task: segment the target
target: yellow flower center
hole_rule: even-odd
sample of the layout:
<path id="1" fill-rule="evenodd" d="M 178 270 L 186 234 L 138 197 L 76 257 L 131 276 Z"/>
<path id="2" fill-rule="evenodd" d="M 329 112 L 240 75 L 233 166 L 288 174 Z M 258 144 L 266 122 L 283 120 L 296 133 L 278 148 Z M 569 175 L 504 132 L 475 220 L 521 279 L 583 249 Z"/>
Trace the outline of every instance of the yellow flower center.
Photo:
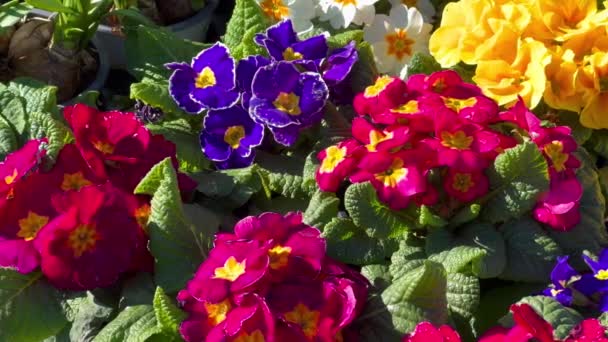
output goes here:
<path id="1" fill-rule="evenodd" d="M 275 21 L 279 21 L 289 15 L 289 8 L 284 4 L 283 0 L 263 0 L 260 4 L 262 10 L 265 15 Z"/>
<path id="2" fill-rule="evenodd" d="M 401 61 L 406 56 L 412 56 L 412 46 L 415 42 L 415 40 L 410 39 L 407 34 L 407 31 L 403 29 L 397 29 L 395 32 L 387 34 L 385 37 L 385 39 L 388 44 L 387 50 L 387 54 L 394 56 Z"/>
<path id="3" fill-rule="evenodd" d="M 234 149 L 237 149 L 240 145 L 241 140 L 245 137 L 245 131 L 244 127 L 240 125 L 235 125 L 237 126 L 232 126 L 228 127 L 224 135 L 224 141 Z"/>
<path id="4" fill-rule="evenodd" d="M 207 66 L 199 73 L 195 81 L 195 87 L 201 89 L 202 89 L 216 85 L 216 79 L 214 71 L 209 67 Z"/>
<path id="5" fill-rule="evenodd" d="M 374 97 L 381 93 L 393 80 L 394 79 L 389 76 L 381 76 L 375 81 L 374 85 L 369 86 L 365 88 L 364 95 L 366 97 Z"/>
<path id="6" fill-rule="evenodd" d="M 477 102 L 477 99 L 473 97 L 466 99 L 459 99 L 443 97 L 443 101 L 446 106 L 457 113 L 459 113 L 462 109 L 467 108 L 474 106 Z"/>
<path id="7" fill-rule="evenodd" d="M 99 236 L 93 224 L 85 224 L 78 226 L 75 230 L 71 232 L 68 238 L 69 245 L 73 251 L 75 257 L 78 258 L 84 254 L 84 253 L 93 249 L 99 239 Z"/>
<path id="8" fill-rule="evenodd" d="M 599 279 L 600 280 L 608 280 L 608 270 L 600 270 L 595 274 L 595 278 Z"/>
<path id="9" fill-rule="evenodd" d="M 473 137 L 468 136 L 462 131 L 456 131 L 455 133 L 445 132 L 441 132 L 441 143 L 443 146 L 455 149 L 464 150 L 468 149 L 471 145 L 474 139 Z"/>
<path id="10" fill-rule="evenodd" d="M 291 47 L 287 47 L 289 48 L 286 48 L 282 55 L 285 61 L 291 61 L 303 59 L 303 55 L 301 53 L 294 51 Z"/>
<path id="11" fill-rule="evenodd" d="M 99 151 L 106 155 L 112 154 L 114 151 L 114 146 L 111 144 L 107 142 L 103 142 L 98 140 L 98 141 L 93 142 L 94 147 Z"/>
<path id="12" fill-rule="evenodd" d="M 233 282 L 239 278 L 239 277 L 245 273 L 246 264 L 246 260 L 243 260 L 240 264 L 235 257 L 231 256 L 226 261 L 223 267 L 219 267 L 215 269 L 214 276 L 213 278 L 218 279 L 223 279 L 228 281 Z"/>
<path id="13" fill-rule="evenodd" d="M 475 185 L 472 179 L 472 178 L 471 174 L 467 173 L 457 173 L 454 177 L 452 186 L 456 190 L 460 192 L 465 193 L 469 191 L 469 189 Z"/>
<path id="14" fill-rule="evenodd" d="M 29 210 L 27 217 L 22 219 L 18 220 L 19 230 L 17 236 L 22 238 L 28 241 L 33 240 L 36 236 L 39 230 L 47 224 L 50 218 L 46 216 L 41 216 Z"/>
<path id="15" fill-rule="evenodd" d="M 141 228 L 145 231 L 147 231 L 147 226 L 149 218 L 151 213 L 151 209 L 150 205 L 146 204 L 144 204 L 135 210 L 134 216 L 135 216 L 137 222 Z"/>
<path id="16" fill-rule="evenodd" d="M 369 152 L 375 152 L 377 149 L 377 145 L 384 141 L 389 140 L 393 138 L 394 134 L 393 132 L 389 132 L 385 134 L 379 131 L 373 130 L 369 132 L 369 137 L 370 143 L 366 146 Z"/>
<path id="17" fill-rule="evenodd" d="M 4 177 L 4 182 L 8 185 L 13 184 L 16 179 L 18 175 L 18 170 L 16 169 L 14 169 L 13 173 L 10 175 Z"/>
<path id="18" fill-rule="evenodd" d="M 265 339 L 263 334 L 260 330 L 256 330 L 251 334 L 246 333 L 248 332 L 243 332 L 238 335 L 233 341 L 236 342 L 265 342 Z"/>
<path id="19" fill-rule="evenodd" d="M 331 146 L 326 149 L 326 156 L 323 161 L 320 167 L 320 173 L 330 173 L 345 159 L 347 151 L 346 147 L 340 148 L 336 146 Z"/>
<path id="20" fill-rule="evenodd" d="M 301 114 L 301 110 L 299 106 L 300 97 L 293 93 L 280 92 L 279 94 L 273 103 L 276 109 L 286 113 L 289 115 L 296 116 Z"/>
<path id="21" fill-rule="evenodd" d="M 446 89 L 445 79 L 441 77 L 435 80 L 431 86 L 434 92 L 439 93 L 444 92 L 442 91 Z"/>
<path id="22" fill-rule="evenodd" d="M 543 148 L 544 151 L 547 155 L 552 160 L 555 170 L 560 172 L 566 169 L 565 164 L 568 159 L 569 158 L 567 154 L 563 153 L 563 143 L 559 141 L 553 141 L 550 143 L 545 145 Z"/>
<path id="23" fill-rule="evenodd" d="M 375 177 L 377 180 L 383 183 L 385 187 L 393 188 L 397 186 L 399 182 L 405 178 L 408 173 L 407 169 L 403 168 L 403 161 L 399 158 L 395 158 L 395 159 L 389 168 L 385 171 L 379 174 L 376 174 Z"/>
<path id="24" fill-rule="evenodd" d="M 306 305 L 300 303 L 296 305 L 293 311 L 289 312 L 285 314 L 285 319 L 289 322 L 296 324 L 300 326 L 305 336 L 310 339 L 314 338 L 318 332 L 318 325 L 319 321 L 320 313 L 319 311 L 310 310 Z"/>
<path id="25" fill-rule="evenodd" d="M 204 303 L 204 306 L 207 312 L 209 325 L 216 326 L 221 323 L 226 319 L 227 313 L 231 310 L 231 305 L 230 300 L 227 299 L 217 304 L 208 303 Z"/>
<path id="26" fill-rule="evenodd" d="M 414 100 L 410 100 L 405 104 L 402 105 L 397 108 L 392 110 L 393 113 L 404 114 L 413 114 L 419 112 L 419 110 L 418 101 Z"/>
<path id="27" fill-rule="evenodd" d="M 85 178 L 82 172 L 78 172 L 71 174 L 65 174 L 60 188 L 64 191 L 71 191 L 69 190 L 79 191 L 83 187 L 93 184 Z"/>
<path id="28" fill-rule="evenodd" d="M 275 270 L 285 267 L 288 263 L 288 259 L 292 249 L 291 247 L 285 247 L 278 245 L 268 251 L 270 262 L 270 267 Z"/>

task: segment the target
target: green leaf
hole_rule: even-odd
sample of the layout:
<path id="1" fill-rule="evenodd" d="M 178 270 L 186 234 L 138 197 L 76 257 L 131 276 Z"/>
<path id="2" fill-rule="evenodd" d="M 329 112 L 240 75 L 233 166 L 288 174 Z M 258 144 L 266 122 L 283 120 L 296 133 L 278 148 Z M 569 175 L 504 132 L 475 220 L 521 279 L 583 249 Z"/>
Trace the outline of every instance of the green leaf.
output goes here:
<path id="1" fill-rule="evenodd" d="M 2 29 L 11 27 L 16 24 L 24 18 L 31 9 L 29 5 L 21 3 L 18 1 L 14 0 L 0 5 L 0 34 L 2 31 Z"/>
<path id="2" fill-rule="evenodd" d="M 5 119 L 0 117 L 0 160 L 4 160 L 5 156 L 17 149 L 18 149 L 19 145 L 18 140 L 12 127 L 7 123 Z"/>
<path id="3" fill-rule="evenodd" d="M 107 323 L 111 321 L 115 312 L 117 304 L 115 299 L 106 292 L 102 290 L 90 291 L 85 293 L 84 297 L 79 297 L 74 299 L 68 300 L 68 304 L 72 312 L 70 313 L 72 323 L 69 332 L 70 341 L 91 341 Z"/>
<path id="4" fill-rule="evenodd" d="M 390 273 L 393 278 L 397 279 L 402 277 L 409 272 L 417 268 L 421 267 L 427 256 L 423 246 L 411 246 L 406 239 L 400 242 L 399 250 L 391 256 L 391 262 L 389 268 Z"/>
<path id="5" fill-rule="evenodd" d="M 289 198 L 298 198 L 309 199 L 315 192 L 317 188 L 316 183 L 306 182 L 303 176 L 304 172 L 303 167 L 305 161 L 293 156 L 290 157 L 282 155 L 274 155 L 267 153 L 257 153 L 256 158 L 257 164 L 263 169 L 263 173 L 267 178 L 269 190 Z"/>
<path id="6" fill-rule="evenodd" d="M 165 113 L 184 113 L 177 105 L 169 93 L 169 84 L 168 80 L 157 80 L 145 77 L 141 82 L 131 84 L 130 91 L 130 98 L 142 101 L 146 104 L 160 109 Z"/>
<path id="7" fill-rule="evenodd" d="M 476 277 L 462 274 L 460 273 L 449 273 L 447 276 L 447 289 L 446 296 L 448 304 L 448 309 L 452 312 L 457 314 L 467 319 L 472 318 L 478 307 L 480 300 L 480 293 L 481 293 L 479 281 Z"/>
<path id="8" fill-rule="evenodd" d="M 434 72 L 442 70 L 441 65 L 429 54 L 422 52 L 416 52 L 412 57 L 408 65 L 407 70 L 408 75 L 420 74 L 424 74 L 428 75 Z"/>
<path id="9" fill-rule="evenodd" d="M 304 214 L 304 222 L 309 225 L 317 228 L 323 230 L 326 224 L 328 223 L 338 216 L 340 201 L 335 194 L 318 190 L 312 197 Z"/>
<path id="10" fill-rule="evenodd" d="M 148 224 L 148 230 L 150 238 L 149 247 L 152 254 L 155 259 L 155 282 L 169 293 L 175 293 L 185 285 L 206 255 L 209 236 L 206 236 L 186 219 L 181 203 L 181 198 L 177 183 L 177 177 L 170 158 L 167 158 L 152 168 L 146 176 L 135 189 L 135 194 L 143 194 L 152 195 L 151 206 L 151 213 Z"/>
<path id="11" fill-rule="evenodd" d="M 5 121 L 9 123 L 18 136 L 23 136 L 28 123 L 26 108 L 26 101 L 22 97 L 16 96 L 12 93 L 8 91 L 0 92 L 0 115 Z"/>
<path id="12" fill-rule="evenodd" d="M 483 210 L 483 217 L 490 222 L 505 222 L 511 219 L 523 216 L 533 208 L 541 192 L 548 190 L 549 178 L 547 164 L 543 156 L 536 145 L 531 142 L 527 142 L 506 150 L 496 158 L 493 166 L 488 171 L 492 192 L 485 197 L 489 199 Z"/>
<path id="13" fill-rule="evenodd" d="M 7 89 L 16 96 L 20 96 L 26 100 L 26 113 L 41 112 L 50 112 L 54 113 L 56 111 L 57 101 L 56 95 L 57 91 L 57 87 L 47 85 L 47 84 L 37 80 L 29 78 L 16 78 L 9 83 Z"/>
<path id="14" fill-rule="evenodd" d="M 460 229 L 456 238 L 457 243 L 482 248 L 485 252 L 485 256 L 473 262 L 473 273 L 480 278 L 485 279 L 490 278 L 494 278 L 501 274 L 506 266 L 507 260 L 505 241 L 502 235 L 497 231 L 493 225 L 481 223 L 467 225 Z"/>
<path id="15" fill-rule="evenodd" d="M 165 121 L 160 124 L 147 126 L 153 134 L 162 134 L 168 140 L 174 143 L 177 149 L 177 156 L 179 163 L 179 170 L 188 173 L 196 173 L 210 168 L 210 163 L 205 157 L 201 149 L 198 131 L 194 133 L 192 128 L 184 118 L 171 121 Z"/>
<path id="16" fill-rule="evenodd" d="M 35 8 L 51 12 L 68 13 L 78 15 L 78 13 L 70 7 L 64 6 L 60 0 L 26 0 L 26 3 L 30 5 Z"/>
<path id="17" fill-rule="evenodd" d="M 572 135 L 576 141 L 579 146 L 582 146 L 586 141 L 590 139 L 593 132 L 593 130 L 589 128 L 583 126 L 580 122 L 580 117 L 578 113 L 567 111 L 559 111 L 557 115 L 554 116 L 552 121 L 557 125 L 569 126 L 572 130 Z"/>
<path id="18" fill-rule="evenodd" d="M 256 164 L 252 165 L 251 167 L 221 171 L 221 173 L 230 176 L 234 185 L 232 190 L 228 196 L 224 200 L 223 204 L 228 207 L 235 208 L 241 207 L 243 205 L 250 199 L 252 195 L 256 193 L 262 189 L 262 181 L 265 176 L 260 170 L 260 167 Z"/>
<path id="19" fill-rule="evenodd" d="M 580 150 L 577 155 L 582 162 L 582 166 L 577 172 L 577 177 L 583 188 L 583 194 L 580 203 L 581 222 L 573 228 L 567 232 L 559 232 L 552 229 L 548 229 L 549 234 L 567 254 L 573 256 L 572 260 L 580 259 L 579 256 L 584 249 L 596 254 L 608 243 L 608 237 L 604 223 L 606 204 L 595 168 L 590 160 L 589 156 L 584 150 Z"/>
<path id="20" fill-rule="evenodd" d="M 179 331 L 178 331 L 180 323 L 188 316 L 176 306 L 173 301 L 165 293 L 161 287 L 157 287 L 153 303 L 154 310 L 156 317 L 156 319 L 163 333 L 179 338 Z"/>
<path id="21" fill-rule="evenodd" d="M 327 251 L 328 255 L 347 264 L 360 265 L 364 265 L 382 263 L 386 262 L 387 258 L 396 250 L 398 246 L 396 241 L 391 239 L 378 239 L 369 237 L 349 219 L 339 218 L 334 218 L 331 222 L 326 225 L 324 230 L 323 235 L 327 242 Z"/>
<path id="22" fill-rule="evenodd" d="M 351 72 L 351 87 L 354 93 L 358 93 L 364 91 L 366 87 L 374 83 L 379 74 L 374 60 L 374 54 L 369 43 L 364 41 L 357 45 L 357 49 L 359 58 L 355 64 Z"/>
<path id="23" fill-rule="evenodd" d="M 140 79 L 147 77 L 157 80 L 166 80 L 172 72 L 165 68 L 164 64 L 172 62 L 185 62 L 190 63 L 190 60 L 207 47 L 208 45 L 181 39 L 176 36 L 167 29 L 144 26 L 140 26 L 127 32 L 127 39 L 124 45 L 129 47 L 127 50 L 127 61 L 128 71 Z"/>
<path id="24" fill-rule="evenodd" d="M 10 269 L 0 268 L 0 341 L 38 342 L 59 333 L 68 323 L 60 304 L 60 292 L 43 279 L 41 273 L 37 272 L 30 273 L 26 275 Z"/>
<path id="25" fill-rule="evenodd" d="M 253 54 L 263 54 L 263 48 L 257 47 L 253 41 L 253 36 L 257 33 L 262 32 L 268 25 L 267 20 L 260 7 L 255 0 L 236 0 L 235 6 L 231 17 L 227 25 L 224 40 L 236 60 L 246 57 L 246 53 Z"/>
<path id="26" fill-rule="evenodd" d="M 502 279 L 525 282 L 545 282 L 549 277 L 557 257 L 563 254 L 561 249 L 540 227 L 537 223 L 530 218 L 524 218 L 520 220 L 506 223 L 500 228 L 503 233 L 506 244 L 507 265 L 500 276 Z"/>
<path id="27" fill-rule="evenodd" d="M 459 211 L 450 219 L 448 224 L 448 228 L 453 228 L 458 227 L 463 224 L 467 223 L 477 218 L 481 211 L 481 205 L 474 203 L 475 204 L 468 205 L 463 208 Z"/>
<path id="28" fill-rule="evenodd" d="M 141 305 L 137 306 L 132 306 L 128 307 L 123 311 L 113 320 L 109 324 L 105 326 L 95 338 L 92 342 L 145 342 L 148 338 L 161 332 L 161 330 L 157 323 L 155 313 L 152 305 Z"/>
<path id="29" fill-rule="evenodd" d="M 392 277 L 389 271 L 388 265 L 367 265 L 361 268 L 361 274 L 369 280 L 373 287 L 381 291 L 387 288 L 392 282 Z"/>
<path id="30" fill-rule="evenodd" d="M 440 228 L 445 226 L 449 223 L 439 216 L 432 212 L 430 208 L 424 205 L 420 206 L 420 211 L 418 221 L 419 225 L 423 227 Z"/>
<path id="31" fill-rule="evenodd" d="M 47 157 L 53 162 L 64 145 L 72 140 L 72 133 L 63 123 L 53 118 L 51 114 L 47 112 L 35 112 L 30 114 L 29 139 L 35 139 L 48 138 Z"/>
<path id="32" fill-rule="evenodd" d="M 406 211 L 394 211 L 389 208 L 379 201 L 375 190 L 371 184 L 366 182 L 364 183 L 353 184 L 347 188 L 344 199 L 344 204 L 348 212 L 356 225 L 365 229 L 367 234 L 371 237 L 381 238 L 392 237 L 398 237 L 402 235 L 407 231 L 415 227 L 415 218 L 408 218 Z"/>
<path id="33" fill-rule="evenodd" d="M 129 306 L 145 305 L 152 304 L 156 289 L 151 273 L 142 272 L 126 280 L 123 284 L 122 292 L 120 297 L 119 306 L 121 310 Z"/>
<path id="34" fill-rule="evenodd" d="M 359 340 L 363 342 L 394 341 L 401 341 L 404 334 L 396 329 L 392 319 L 391 314 L 383 302 L 381 297 L 375 293 L 371 293 L 366 303 L 364 311 L 358 319 L 356 327 L 359 333 Z M 417 312 L 421 310 L 412 306 L 412 312 L 409 320 L 413 322 L 423 315 Z"/>
<path id="35" fill-rule="evenodd" d="M 485 251 L 480 248 L 468 246 L 457 246 L 455 247 L 436 254 L 429 255 L 428 259 L 442 264 L 448 273 L 453 273 L 470 271 L 472 268 L 472 264 L 476 263 L 486 255 Z"/>
<path id="36" fill-rule="evenodd" d="M 89 90 L 91 91 L 86 91 L 79 94 L 71 101 L 69 102 L 74 103 L 85 104 L 91 107 L 98 108 L 99 104 L 99 102 L 100 92 L 96 90 Z"/>
<path id="37" fill-rule="evenodd" d="M 551 297 L 543 296 L 530 296 L 522 299 L 518 302 L 519 304 L 524 303 L 529 305 L 544 319 L 551 324 L 554 330 L 554 337 L 561 340 L 566 338 L 572 329 L 580 323 L 584 318 L 579 313 L 572 309 L 563 306 Z"/>
<path id="38" fill-rule="evenodd" d="M 605 327 L 608 327 L 608 312 L 604 312 L 598 317 L 598 321 L 599 319 L 601 325 Z"/>
<path id="39" fill-rule="evenodd" d="M 331 36 L 327 38 L 327 43 L 329 47 L 334 49 L 343 47 L 348 44 L 352 41 L 359 43 L 363 40 L 363 30 L 355 29 L 357 30 L 352 30 L 339 33 Z"/>
<path id="40" fill-rule="evenodd" d="M 396 279 L 382 294 L 382 299 L 392 316 L 392 320 L 396 329 L 402 333 L 410 332 L 421 320 L 429 321 L 436 325 L 445 324 L 448 318 L 446 293 L 447 285 L 447 279 L 446 272 L 441 264 L 426 259 L 421 266 L 407 273 L 402 277 Z"/>

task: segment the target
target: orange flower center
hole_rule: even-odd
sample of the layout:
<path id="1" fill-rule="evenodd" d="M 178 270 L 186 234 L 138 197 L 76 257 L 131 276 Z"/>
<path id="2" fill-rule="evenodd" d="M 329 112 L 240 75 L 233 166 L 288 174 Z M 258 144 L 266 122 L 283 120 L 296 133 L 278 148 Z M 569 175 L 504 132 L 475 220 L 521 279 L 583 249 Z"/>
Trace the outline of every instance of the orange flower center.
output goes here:
<path id="1" fill-rule="evenodd" d="M 134 215 L 140 227 L 145 231 L 147 231 L 147 226 L 148 222 L 151 212 L 151 208 L 149 204 L 145 204 L 136 209 Z"/>
<path id="2" fill-rule="evenodd" d="M 217 304 L 205 303 L 204 306 L 207 312 L 208 317 L 208 321 L 211 326 L 216 326 L 221 323 L 226 319 L 227 313 L 231 310 L 231 305 L 230 300 L 227 299 Z"/>
<path id="3" fill-rule="evenodd" d="M 68 242 L 70 247 L 73 251 L 75 257 L 78 258 L 88 251 L 92 250 L 95 246 L 100 237 L 95 228 L 93 224 L 83 224 L 78 226 L 75 230 L 71 232 L 68 238 Z"/>
<path id="4" fill-rule="evenodd" d="M 248 332 L 243 332 L 238 335 L 233 341 L 236 342 L 265 342 L 265 339 L 263 334 L 260 330 L 256 330 L 250 334 L 246 333 Z"/>
<path id="5" fill-rule="evenodd" d="M 551 160 L 556 171 L 560 172 L 566 169 L 565 164 L 568 159 L 568 154 L 563 153 L 563 143 L 559 141 L 553 141 L 550 143 L 545 145 L 543 148 L 544 151 Z"/>
<path id="6" fill-rule="evenodd" d="M 39 230 L 47 224 L 50 218 L 46 216 L 41 216 L 29 210 L 27 217 L 19 220 L 18 219 L 19 231 L 17 232 L 17 236 L 22 238 L 27 241 L 33 240 L 36 236 Z"/>
<path id="7" fill-rule="evenodd" d="M 441 144 L 446 147 L 461 150 L 465 150 L 469 148 L 473 142 L 474 138 L 466 135 L 463 131 L 456 131 L 455 133 L 445 132 L 441 132 Z"/>
<path id="8" fill-rule="evenodd" d="M 114 148 L 111 144 L 107 142 L 103 142 L 98 140 L 98 141 L 93 142 L 94 147 L 99 151 L 106 155 L 111 154 L 114 152 Z"/>
<path id="9" fill-rule="evenodd" d="M 300 303 L 296 305 L 293 311 L 289 312 L 285 314 L 285 319 L 289 322 L 296 324 L 300 326 L 305 336 L 310 339 L 314 338 L 318 332 L 318 326 L 320 315 L 319 311 L 310 310 L 306 305 Z"/>
<path id="10" fill-rule="evenodd" d="M 475 185 L 472 179 L 472 178 L 471 174 L 467 173 L 457 173 L 454 177 L 452 187 L 456 190 L 460 192 L 464 193 L 468 192 L 470 188 L 471 188 Z"/>
<path id="11" fill-rule="evenodd" d="M 285 267 L 288 263 L 290 253 L 291 255 L 292 247 L 285 247 L 278 245 L 268 251 L 270 262 L 270 267 L 275 270 Z"/>
<path id="12" fill-rule="evenodd" d="M 93 184 L 85 178 L 82 172 L 78 172 L 71 174 L 64 174 L 63 181 L 60 188 L 64 191 L 71 191 L 69 190 L 79 191 L 83 187 Z"/>
<path id="13" fill-rule="evenodd" d="M 264 14 L 275 21 L 279 21 L 289 15 L 289 9 L 282 0 L 263 0 L 260 4 L 262 10 Z"/>
<path id="14" fill-rule="evenodd" d="M 418 6 L 417 5 L 417 0 L 401 0 L 402 4 L 406 5 L 409 8 Z"/>
<path id="15" fill-rule="evenodd" d="M 398 29 L 393 33 L 388 34 L 384 37 L 388 44 L 388 49 L 387 54 L 394 56 L 401 61 L 406 56 L 411 56 L 412 52 L 412 45 L 416 42 L 409 38 L 405 29 Z"/>
<path id="16" fill-rule="evenodd" d="M 16 169 L 14 169 L 12 174 L 4 177 L 4 182 L 8 185 L 9 185 L 15 182 L 15 181 L 18 176 L 18 170 Z"/>

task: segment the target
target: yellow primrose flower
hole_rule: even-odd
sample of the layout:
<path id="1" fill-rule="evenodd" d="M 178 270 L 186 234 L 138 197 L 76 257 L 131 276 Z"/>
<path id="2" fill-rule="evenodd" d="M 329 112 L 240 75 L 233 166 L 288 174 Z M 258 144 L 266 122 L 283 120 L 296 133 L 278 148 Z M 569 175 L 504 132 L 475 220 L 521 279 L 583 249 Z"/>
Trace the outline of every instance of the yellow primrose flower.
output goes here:
<path id="1" fill-rule="evenodd" d="M 564 109 L 578 113 L 585 104 L 582 93 L 576 84 L 576 80 L 579 67 L 574 59 L 576 54 L 571 50 L 565 50 L 559 47 L 552 52 L 552 62 L 545 68 L 548 81 L 546 85 L 544 96 L 545 102 L 551 107 L 558 109 Z"/>
<path id="2" fill-rule="evenodd" d="M 580 117 L 580 121 L 584 126 L 595 129 L 601 129 L 608 128 L 608 53 L 603 51 L 598 51 L 593 54 L 585 58 L 583 66 L 579 71 L 577 79 L 577 85 L 585 90 L 585 96 L 586 104 L 581 113 Z"/>
<path id="3" fill-rule="evenodd" d="M 536 17 L 534 21 L 534 30 L 529 34 L 539 40 L 547 40 L 558 39 L 562 35 L 578 29 L 584 29 L 587 25 L 588 20 L 594 16 L 597 12 L 597 4 L 596 0 L 537 0 L 536 5 L 537 11 L 534 11 Z"/>
<path id="4" fill-rule="evenodd" d="M 480 61 L 477 66 L 475 75 L 473 79 L 486 95 L 497 101 L 499 105 L 508 105 L 516 102 L 518 95 L 522 97 L 528 107 L 533 108 L 538 104 L 541 99 L 545 89 L 546 82 L 545 67 L 551 62 L 551 56 L 545 45 L 531 38 L 527 38 L 520 42 L 515 60 L 510 64 L 503 60 L 498 60 Z"/>

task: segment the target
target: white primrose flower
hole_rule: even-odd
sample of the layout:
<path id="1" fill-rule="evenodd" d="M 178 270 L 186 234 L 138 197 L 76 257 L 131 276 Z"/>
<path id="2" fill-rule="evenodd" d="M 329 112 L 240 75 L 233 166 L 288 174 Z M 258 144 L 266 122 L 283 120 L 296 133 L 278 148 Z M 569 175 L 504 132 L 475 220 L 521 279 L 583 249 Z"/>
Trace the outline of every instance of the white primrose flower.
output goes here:
<path id="1" fill-rule="evenodd" d="M 316 16 L 316 5 L 314 0 L 256 0 L 265 15 L 273 22 L 278 22 L 287 19 L 291 19 L 293 23 L 295 31 L 301 34 L 312 30 L 313 26 L 311 20 Z"/>
<path id="2" fill-rule="evenodd" d="M 375 12 L 374 4 L 380 0 L 318 0 L 321 14 L 320 19 L 323 21 L 329 21 L 334 29 L 345 28 L 349 26 L 352 22 L 358 25 L 368 24 L 372 22 Z"/>
<path id="3" fill-rule="evenodd" d="M 383 15 L 376 15 L 373 22 L 370 26 L 364 28 L 364 39 L 370 43 L 379 72 L 406 78 L 407 74 L 407 66 L 412 56 L 417 52 L 428 52 L 428 43 L 432 26 L 424 21 L 420 12 L 415 8 L 408 8 L 404 5 L 392 7 L 389 16 Z"/>
<path id="4" fill-rule="evenodd" d="M 402 5 L 406 5 L 409 9 L 410 8 L 414 7 L 420 11 L 423 17 L 425 22 L 432 24 L 434 22 L 434 18 L 436 11 L 433 5 L 430 0 L 390 0 L 393 7 Z"/>

